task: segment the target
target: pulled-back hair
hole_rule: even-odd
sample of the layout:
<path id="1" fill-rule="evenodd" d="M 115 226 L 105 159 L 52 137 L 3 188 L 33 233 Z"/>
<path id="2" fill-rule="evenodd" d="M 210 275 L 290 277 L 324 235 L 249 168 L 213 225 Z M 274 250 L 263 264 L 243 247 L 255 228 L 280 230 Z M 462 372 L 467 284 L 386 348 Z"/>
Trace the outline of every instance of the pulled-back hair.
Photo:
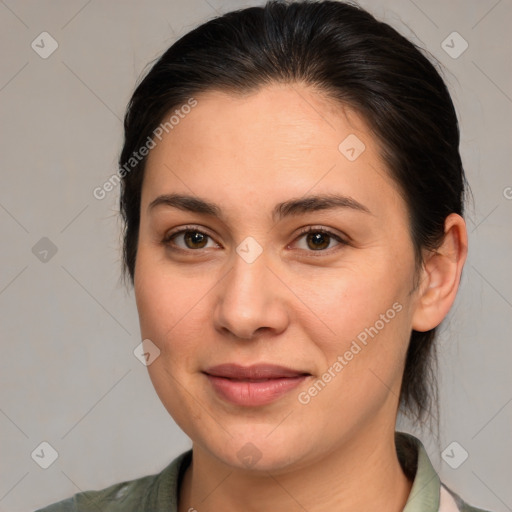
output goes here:
<path id="1" fill-rule="evenodd" d="M 244 95 L 272 83 L 301 83 L 325 94 L 335 102 L 351 107 L 366 120 L 381 146 L 381 155 L 407 204 L 410 218 L 410 234 L 414 245 L 417 267 L 422 266 L 422 249 L 436 249 L 443 239 L 445 218 L 452 213 L 463 214 L 465 179 L 459 151 L 459 129 L 455 110 L 445 83 L 433 65 L 416 46 L 388 25 L 379 21 L 360 7 L 336 1 L 269 2 L 265 6 L 233 11 L 204 23 L 179 39 L 159 58 L 137 87 L 129 103 L 124 122 L 125 138 L 119 161 L 120 169 L 148 139 L 170 112 L 200 93 L 215 90 Z M 407 354 L 399 402 L 404 411 L 421 420 L 436 399 L 434 343 L 436 328 L 425 332 L 412 331 Z M 124 272 L 133 284 L 137 251 L 142 183 L 146 158 L 142 158 L 129 172 L 122 173 L 120 207 L 124 223 Z"/>

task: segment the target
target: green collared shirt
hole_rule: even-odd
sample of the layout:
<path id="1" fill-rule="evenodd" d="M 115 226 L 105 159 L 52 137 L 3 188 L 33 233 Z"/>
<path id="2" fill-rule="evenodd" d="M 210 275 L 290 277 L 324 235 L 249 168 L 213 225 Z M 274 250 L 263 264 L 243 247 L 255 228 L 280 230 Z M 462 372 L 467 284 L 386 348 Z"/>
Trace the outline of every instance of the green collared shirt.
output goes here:
<path id="1" fill-rule="evenodd" d="M 81 492 L 67 499 L 38 510 L 39 512 L 177 512 L 178 494 L 182 476 L 191 461 L 192 449 L 180 455 L 158 474 L 146 476 L 138 479 L 117 483 L 102 490 Z M 442 484 L 430 461 L 423 445 L 418 439 L 408 434 L 397 432 L 395 437 L 398 457 L 405 473 L 413 480 L 411 491 L 403 512 L 486 512 L 481 509 L 474 508 L 465 503 L 459 496 Z"/>

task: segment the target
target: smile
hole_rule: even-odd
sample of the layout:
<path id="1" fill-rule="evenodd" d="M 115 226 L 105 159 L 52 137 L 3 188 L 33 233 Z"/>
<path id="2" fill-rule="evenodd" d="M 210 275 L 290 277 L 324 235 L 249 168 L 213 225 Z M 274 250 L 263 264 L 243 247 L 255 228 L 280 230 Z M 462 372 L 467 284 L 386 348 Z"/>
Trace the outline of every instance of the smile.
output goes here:
<path id="1" fill-rule="evenodd" d="M 210 368 L 204 372 L 212 388 L 220 398 L 235 405 L 249 407 L 261 406 L 272 403 L 300 385 L 310 374 L 306 372 L 299 371 L 274 365 L 255 365 L 247 367 L 231 364 L 226 364 Z"/>

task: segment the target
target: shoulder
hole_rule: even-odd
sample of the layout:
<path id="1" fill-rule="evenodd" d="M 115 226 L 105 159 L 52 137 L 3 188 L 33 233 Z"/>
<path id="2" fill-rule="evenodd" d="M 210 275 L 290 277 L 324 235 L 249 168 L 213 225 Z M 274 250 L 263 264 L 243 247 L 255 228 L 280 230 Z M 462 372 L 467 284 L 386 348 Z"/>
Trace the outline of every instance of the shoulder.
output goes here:
<path id="1" fill-rule="evenodd" d="M 472 506 L 467 503 L 457 494 L 441 481 L 430 460 L 424 446 L 420 440 L 410 434 L 402 432 L 396 432 L 395 437 L 397 454 L 405 474 L 413 481 L 410 495 L 403 512 L 423 512 L 427 511 L 448 512 L 490 512 Z"/>
<path id="2" fill-rule="evenodd" d="M 191 451 L 181 454 L 159 473 L 127 481 L 120 482 L 100 490 L 92 490 L 80 492 L 64 500 L 55 503 L 34 512 L 141 512 L 147 510 L 153 512 L 164 510 L 171 512 L 176 509 L 178 485 L 178 479 L 180 472 L 188 463 Z"/>
<path id="3" fill-rule="evenodd" d="M 140 506 L 145 494 L 159 475 L 152 475 L 141 478 L 117 483 L 101 490 L 93 490 L 80 492 L 69 498 L 50 505 L 35 512 L 51 512 L 100 511 L 135 510 Z"/>
<path id="4" fill-rule="evenodd" d="M 448 487 L 443 483 L 441 483 L 440 501 L 440 505 L 439 512 L 447 511 L 445 512 L 450 512 L 451 510 L 463 512 L 491 512 L 486 509 L 482 509 L 472 506 L 467 503 L 456 493 Z"/>

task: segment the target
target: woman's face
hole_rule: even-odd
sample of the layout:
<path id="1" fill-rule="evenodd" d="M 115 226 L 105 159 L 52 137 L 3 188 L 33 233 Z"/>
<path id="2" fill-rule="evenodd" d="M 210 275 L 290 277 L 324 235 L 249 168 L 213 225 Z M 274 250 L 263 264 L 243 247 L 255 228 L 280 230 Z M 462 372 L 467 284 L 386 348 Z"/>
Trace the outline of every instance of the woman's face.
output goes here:
<path id="1" fill-rule="evenodd" d="M 180 118 L 149 153 L 142 192 L 140 232 L 135 272 L 135 290 L 142 335 L 149 353 L 159 356 L 147 367 L 156 391 L 170 414 L 192 440 L 196 448 L 232 466 L 281 471 L 313 462 L 366 439 L 378 439 L 393 432 L 405 356 L 417 303 L 414 256 L 406 206 L 379 155 L 376 139 L 357 113 L 339 107 L 304 86 L 271 85 L 243 98 L 213 91 L 197 96 L 197 105 Z"/>

